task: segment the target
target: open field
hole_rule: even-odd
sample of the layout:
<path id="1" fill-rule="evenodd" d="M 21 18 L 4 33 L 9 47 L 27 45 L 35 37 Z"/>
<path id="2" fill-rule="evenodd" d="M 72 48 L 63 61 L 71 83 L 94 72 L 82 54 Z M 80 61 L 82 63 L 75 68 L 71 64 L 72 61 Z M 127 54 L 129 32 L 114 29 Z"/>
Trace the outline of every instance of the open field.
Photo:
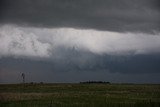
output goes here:
<path id="1" fill-rule="evenodd" d="M 150 85 L 144 84 L 146 85 L 125 84 L 14 84 L 2 85 L 1 83 L 0 88 L 0 107 L 160 107 L 160 85 Z"/>

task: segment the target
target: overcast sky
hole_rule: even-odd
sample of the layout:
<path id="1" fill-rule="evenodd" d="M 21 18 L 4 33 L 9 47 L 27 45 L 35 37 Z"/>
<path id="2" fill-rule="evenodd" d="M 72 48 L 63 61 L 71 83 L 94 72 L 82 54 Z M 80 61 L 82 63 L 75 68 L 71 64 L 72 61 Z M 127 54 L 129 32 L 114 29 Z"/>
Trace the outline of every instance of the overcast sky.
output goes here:
<path id="1" fill-rule="evenodd" d="M 94 81 L 106 81 L 122 83 L 160 83 L 160 4 L 160 0 L 1 0 L 0 3 L 0 83 L 18 83 L 22 82 L 21 74 L 22 72 L 26 74 L 26 82 L 76 82 L 93 80 Z"/>

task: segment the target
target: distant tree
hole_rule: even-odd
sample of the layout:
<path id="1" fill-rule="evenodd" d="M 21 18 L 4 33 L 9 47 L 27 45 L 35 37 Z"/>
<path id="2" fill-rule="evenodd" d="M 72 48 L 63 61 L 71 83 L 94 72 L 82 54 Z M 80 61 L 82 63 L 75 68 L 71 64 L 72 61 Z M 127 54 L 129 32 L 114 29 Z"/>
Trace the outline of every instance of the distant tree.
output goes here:
<path id="1" fill-rule="evenodd" d="M 45 84 L 42 82 L 40 82 L 40 84 Z"/>

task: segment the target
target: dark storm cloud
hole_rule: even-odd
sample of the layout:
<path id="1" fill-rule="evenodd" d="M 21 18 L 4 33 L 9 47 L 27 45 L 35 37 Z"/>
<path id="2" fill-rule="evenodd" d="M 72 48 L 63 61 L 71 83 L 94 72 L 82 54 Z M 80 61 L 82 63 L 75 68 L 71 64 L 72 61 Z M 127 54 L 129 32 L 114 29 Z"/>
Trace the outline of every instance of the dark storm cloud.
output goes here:
<path id="1" fill-rule="evenodd" d="M 8 57 L 0 59 L 0 76 L 1 80 L 0 81 L 1 83 L 9 81 L 14 82 L 20 82 L 21 80 L 20 75 L 23 71 L 26 75 L 27 79 L 28 82 L 35 81 L 54 82 L 76 82 L 90 80 L 101 80 L 105 81 L 122 82 L 134 82 L 139 83 L 143 82 L 144 83 L 148 82 L 159 83 L 160 79 L 158 79 L 158 75 L 160 74 L 160 55 L 148 55 L 124 56 L 116 56 L 104 55 L 102 56 L 87 52 L 79 52 L 73 49 L 71 50 L 65 50 L 64 48 L 65 57 L 62 53 L 62 56 L 57 58 L 53 60 L 34 60 L 34 61 L 29 59 L 15 58 Z"/>
<path id="2" fill-rule="evenodd" d="M 101 30 L 122 31 L 131 31 L 152 32 L 159 31 L 160 29 L 160 1 L 158 0 L 102 0 L 1 0 L 0 3 L 0 23 L 3 24 L 8 23 L 12 23 L 22 25 L 36 26 L 47 27 L 66 27 L 83 28 L 81 29 L 88 28 Z"/>
<path id="3" fill-rule="evenodd" d="M 94 71 L 98 72 L 99 71 L 103 71 L 103 70 L 107 72 L 108 71 L 114 73 L 118 72 L 121 73 L 126 73 L 130 74 L 139 73 L 137 74 L 146 73 L 160 73 L 160 55 L 144 55 L 124 56 L 101 55 L 97 55 L 89 52 L 79 52 L 75 50 L 64 50 L 65 54 L 61 54 L 61 57 L 54 58 L 54 60 L 50 59 L 42 60 L 32 60 L 28 59 L 20 58 L 5 57 L 0 59 L 0 68 L 5 68 L 14 70 L 18 70 L 28 72 L 26 71 L 34 72 L 38 71 L 39 72 L 49 72 L 47 71 L 56 72 L 63 72 L 76 71 L 74 72 L 83 71 L 90 71 L 94 72 Z"/>
<path id="4" fill-rule="evenodd" d="M 130 74 L 135 73 L 141 74 L 139 73 L 160 73 L 160 55 L 139 55 L 121 56 L 103 55 L 99 55 L 88 52 L 78 51 L 74 50 L 76 49 L 68 50 L 63 49 L 63 50 L 59 51 L 66 54 L 61 54 L 61 57 L 59 57 L 56 59 L 54 59 L 55 63 L 54 62 L 56 69 L 55 67 L 55 71 L 94 71 L 98 72 L 99 71 L 108 71 L 112 73 L 118 72 L 121 73 L 126 73 Z"/>

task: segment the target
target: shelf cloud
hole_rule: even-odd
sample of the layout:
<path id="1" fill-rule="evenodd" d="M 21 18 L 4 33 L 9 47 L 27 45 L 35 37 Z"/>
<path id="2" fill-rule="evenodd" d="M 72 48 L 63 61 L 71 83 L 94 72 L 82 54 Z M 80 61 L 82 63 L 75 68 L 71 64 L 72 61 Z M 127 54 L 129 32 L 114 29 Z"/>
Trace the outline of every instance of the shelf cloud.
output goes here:
<path id="1" fill-rule="evenodd" d="M 76 29 L 70 28 L 49 28 L 21 27 L 14 25 L 6 25 L 0 27 L 0 55 L 2 56 L 29 57 L 53 57 L 58 55 L 61 54 L 60 50 L 61 48 L 68 49 L 74 49 L 78 51 L 85 51 L 101 55 L 105 54 L 112 55 L 126 55 L 147 54 L 152 54 L 159 53 L 160 51 L 160 35 L 159 33 L 155 34 L 135 33 L 122 33 L 107 31 L 85 30 Z M 56 53 L 59 52 L 58 54 Z"/>

